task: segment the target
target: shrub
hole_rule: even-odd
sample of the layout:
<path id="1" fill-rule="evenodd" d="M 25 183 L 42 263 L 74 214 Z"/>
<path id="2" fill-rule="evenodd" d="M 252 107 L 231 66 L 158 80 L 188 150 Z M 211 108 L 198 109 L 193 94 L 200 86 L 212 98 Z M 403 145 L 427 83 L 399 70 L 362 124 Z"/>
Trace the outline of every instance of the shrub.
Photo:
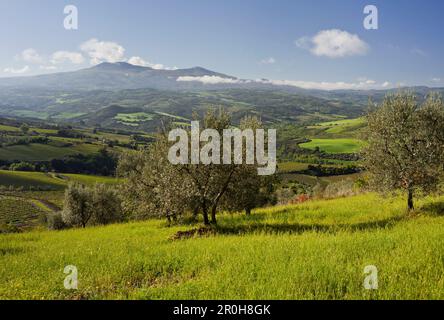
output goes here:
<path id="1" fill-rule="evenodd" d="M 27 171 L 32 172 L 30 171 L 35 171 L 36 169 L 35 165 L 32 164 L 27 162 L 20 162 L 18 163 L 14 163 L 10 165 L 9 169 L 13 171 Z"/>
<path id="2" fill-rule="evenodd" d="M 309 200 L 310 200 L 310 196 L 306 194 L 301 194 L 296 196 L 288 202 L 290 203 L 288 204 L 298 204 L 303 203 Z"/>
<path id="3" fill-rule="evenodd" d="M 64 223 L 74 227 L 86 227 L 87 223 L 89 225 L 107 224 L 122 221 L 123 217 L 120 198 L 115 190 L 103 184 L 96 184 L 93 188 L 87 187 L 78 183 L 71 183 L 66 190 L 65 193 L 64 207 L 61 216 Z"/>
<path id="4" fill-rule="evenodd" d="M 66 229 L 68 226 L 63 220 L 61 212 L 55 212 L 57 213 L 52 213 L 47 215 L 47 221 L 48 229 L 53 230 L 59 230 Z"/>
<path id="5" fill-rule="evenodd" d="M 123 217 L 121 203 L 119 196 L 115 189 L 108 187 L 103 184 L 96 184 L 92 190 L 91 196 L 92 224 L 107 224 L 122 221 Z"/>
<path id="6" fill-rule="evenodd" d="M 78 183 L 70 183 L 67 188 L 65 192 L 64 207 L 61 215 L 64 223 L 65 223 L 71 226 L 78 227 L 78 226 L 85 227 L 91 218 L 92 214 L 90 197 L 91 197 L 89 190 L 84 186 Z"/>

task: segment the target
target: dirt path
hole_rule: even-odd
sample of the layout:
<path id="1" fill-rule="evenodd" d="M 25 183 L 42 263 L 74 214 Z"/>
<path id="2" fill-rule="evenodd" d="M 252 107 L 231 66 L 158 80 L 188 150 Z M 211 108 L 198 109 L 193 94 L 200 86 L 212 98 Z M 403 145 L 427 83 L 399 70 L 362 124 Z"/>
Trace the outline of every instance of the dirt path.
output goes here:
<path id="1" fill-rule="evenodd" d="M 52 203 L 46 200 L 38 199 L 30 199 L 31 202 L 39 208 L 51 213 L 60 211 L 61 210 L 59 207 Z"/>

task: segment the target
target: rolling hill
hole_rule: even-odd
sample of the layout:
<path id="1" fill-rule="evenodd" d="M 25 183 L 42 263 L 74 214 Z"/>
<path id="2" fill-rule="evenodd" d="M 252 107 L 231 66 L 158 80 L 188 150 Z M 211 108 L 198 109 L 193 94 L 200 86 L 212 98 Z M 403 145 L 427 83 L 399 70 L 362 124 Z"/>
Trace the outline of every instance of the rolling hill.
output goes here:
<path id="1" fill-rule="evenodd" d="M 186 69 L 168 70 L 159 70 L 148 67 L 137 66 L 124 62 L 116 63 L 102 63 L 93 67 L 70 72 L 64 72 L 34 76 L 16 78 L 6 78 L 0 79 L 0 88 L 36 88 L 66 90 L 111 90 L 134 89 L 146 88 L 167 89 L 188 89 L 199 84 L 176 81 L 178 78 L 186 76 L 191 77 L 215 76 L 228 79 L 234 79 L 234 77 L 211 71 L 201 67 L 195 67 Z"/>
<path id="2" fill-rule="evenodd" d="M 380 101 L 390 90 L 353 91 L 349 90 L 335 91 L 308 90 L 290 86 L 269 84 L 265 81 L 248 81 L 200 67 L 172 70 L 159 70 L 121 62 L 117 63 L 103 63 L 93 67 L 76 71 L 27 77 L 0 78 L 0 116 L 48 120 L 55 122 L 85 123 L 90 126 L 99 124 L 105 127 L 151 131 L 157 128 L 161 118 L 168 117 L 174 121 L 191 119 L 193 111 L 203 112 L 210 107 L 223 107 L 233 114 L 235 121 L 248 114 L 260 116 L 266 124 L 290 123 L 305 124 L 360 117 L 367 107 L 369 98 L 376 102 Z M 421 99 L 430 91 L 444 92 L 444 89 L 421 87 L 409 88 Z M 136 121 L 119 121 L 119 114 L 128 119 L 136 119 Z M 179 81 L 183 79 L 205 79 L 205 81 Z M 137 115 L 144 114 L 143 118 Z"/>
<path id="3" fill-rule="evenodd" d="M 180 239 L 174 238 L 178 233 L 191 230 L 187 225 L 167 227 L 164 221 L 155 220 L 55 232 L 43 231 L 3 235 L 0 242 L 0 296 L 7 299 L 254 299 L 443 299 L 443 267 L 444 219 L 434 201 L 442 201 L 442 197 L 423 199 L 416 217 L 408 218 L 403 211 L 404 200 L 399 198 L 382 198 L 373 194 L 365 194 L 354 197 L 307 202 L 303 204 L 257 209 L 250 218 L 239 214 L 221 216 L 220 224 L 213 234 Z M 71 264 L 78 268 L 81 279 L 78 290 L 63 290 L 64 267 Z M 363 271 L 366 265 L 375 265 L 380 272 L 379 277 L 380 290 L 365 290 L 362 284 L 365 277 Z M 4 219 L 8 219 L 8 213 L 5 209 Z"/>

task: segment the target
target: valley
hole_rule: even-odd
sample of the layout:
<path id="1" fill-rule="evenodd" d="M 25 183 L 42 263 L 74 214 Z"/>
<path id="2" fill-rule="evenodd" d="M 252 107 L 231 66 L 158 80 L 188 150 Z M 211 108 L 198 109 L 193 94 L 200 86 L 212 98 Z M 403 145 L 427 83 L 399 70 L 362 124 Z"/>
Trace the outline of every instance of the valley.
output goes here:
<path id="1" fill-rule="evenodd" d="M 415 211 L 405 212 L 405 195 L 399 192 L 384 196 L 375 193 L 370 187 L 361 152 L 367 145 L 367 119 L 365 115 L 369 98 L 379 103 L 390 91 L 323 91 L 252 83 L 207 85 L 192 83 L 177 83 L 177 77 L 213 75 L 227 79 L 232 77 L 202 68 L 161 71 L 119 63 L 106 63 L 94 67 L 65 74 L 56 74 L 16 80 L 0 78 L 0 296 L 6 299 L 443 299 L 443 197 L 440 191 L 418 200 Z M 231 128 L 238 128 L 246 115 L 261 119 L 264 129 L 277 129 L 277 170 L 271 183 L 257 188 L 256 193 L 269 192 L 271 196 L 256 200 L 261 204 L 253 208 L 231 206 L 245 190 L 232 190 L 231 199 L 225 199 L 216 223 L 207 226 L 194 202 L 178 204 L 184 214 L 173 216 L 169 207 L 159 215 L 150 211 L 159 207 L 147 207 L 142 216 L 133 215 L 139 206 L 130 203 L 127 215 L 116 221 L 102 223 L 90 220 L 81 227 L 70 226 L 60 219 L 69 202 L 69 190 L 76 186 L 78 194 L 96 201 L 97 190 L 116 190 L 123 194 L 131 176 L 120 177 L 119 164 L 127 165 L 125 156 L 138 154 L 148 163 L 154 159 L 141 152 L 157 145 L 159 128 L 165 127 L 189 130 L 192 119 L 204 115 L 209 109 L 224 110 L 233 118 Z M 366 265 L 380 266 L 380 283 L 384 290 L 370 291 L 362 289 L 362 271 Z M 79 290 L 63 290 L 63 267 L 73 263 L 81 270 Z M 150 186 L 155 177 L 138 164 L 130 168 L 139 170 L 134 175 L 145 179 L 138 186 Z M 418 94 L 420 102 L 432 88 L 409 88 Z M 174 177 L 165 184 L 186 193 L 184 184 L 174 185 Z"/>

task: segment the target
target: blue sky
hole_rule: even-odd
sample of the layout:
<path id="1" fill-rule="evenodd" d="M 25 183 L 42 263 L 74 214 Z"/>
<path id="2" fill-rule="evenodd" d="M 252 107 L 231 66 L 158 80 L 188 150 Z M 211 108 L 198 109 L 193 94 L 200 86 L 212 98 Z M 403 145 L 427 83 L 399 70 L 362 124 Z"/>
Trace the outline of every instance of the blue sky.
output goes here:
<path id="1" fill-rule="evenodd" d="M 444 86 L 444 18 L 444 1 L 392 0 L 388 1 L 332 0 L 315 1 L 279 0 L 270 1 L 252 0 L 160 0 L 156 1 L 122 0 L 63 1 L 59 0 L 0 0 L 0 37 L 3 43 L 0 53 L 0 77 L 18 76 L 80 69 L 102 61 L 124 60 L 157 68 L 182 68 L 199 66 L 245 79 L 265 78 L 320 88 L 388 87 L 402 85 Z M 79 29 L 67 31 L 63 28 L 64 6 L 74 4 L 79 10 Z M 363 8 L 368 4 L 377 5 L 379 17 L 379 30 L 365 30 Z M 331 53 L 327 43 L 338 38 L 344 39 L 339 51 Z"/>

